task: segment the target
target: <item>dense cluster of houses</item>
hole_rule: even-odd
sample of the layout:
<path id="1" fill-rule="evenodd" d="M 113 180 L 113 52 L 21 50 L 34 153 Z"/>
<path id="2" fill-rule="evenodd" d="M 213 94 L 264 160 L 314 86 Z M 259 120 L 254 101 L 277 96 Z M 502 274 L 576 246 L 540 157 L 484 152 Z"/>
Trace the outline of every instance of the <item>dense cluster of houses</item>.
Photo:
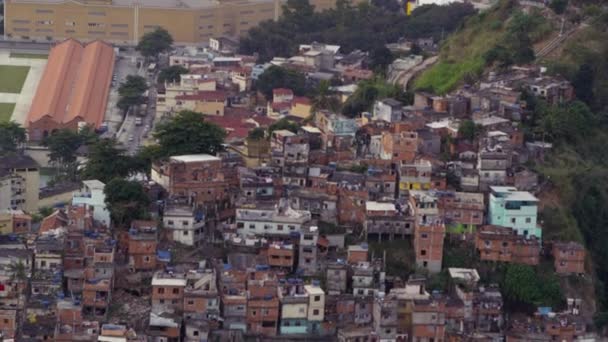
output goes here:
<path id="1" fill-rule="evenodd" d="M 345 85 L 335 88 L 341 101 L 356 89 L 356 82 L 374 76 L 365 66 L 367 54 L 359 51 L 340 55 L 338 46 L 317 43 L 301 46 L 299 55 L 258 66 L 247 56 L 214 57 L 200 51 L 182 51 L 170 57 L 170 64 L 186 66 L 190 71 L 177 81 L 164 84 L 157 99 L 157 116 L 167 118 L 184 109 L 202 112 L 207 119 L 228 129 L 226 150 L 217 154 L 176 155 L 153 164 L 146 188 L 152 201 L 150 220 L 133 221 L 128 229 L 112 229 L 102 181 L 88 180 L 72 196 L 69 206 L 54 211 L 33 230 L 31 217 L 16 209 L 0 213 L 0 329 L 5 340 L 34 341 L 241 341 L 249 337 L 281 339 L 336 339 L 340 341 L 483 341 L 576 340 L 587 335 L 587 325 L 580 315 L 582 299 L 569 297 L 566 309 L 555 313 L 548 307 L 522 320 L 505 317 L 504 300 L 498 285 L 484 282 L 475 268 L 444 268 L 445 241 L 453 238 L 474 251 L 480 262 L 512 263 L 536 266 L 549 259 L 558 275 L 575 276 L 585 274 L 585 247 L 574 241 L 544 240 L 539 211 L 542 182 L 526 162 L 540 159 L 551 146 L 540 137 L 525 138 L 519 124 L 527 114 L 523 90 L 554 104 L 574 98 L 571 84 L 559 78 L 546 76 L 538 66 L 518 67 L 499 75 L 491 74 L 475 87 L 466 86 L 445 97 L 418 91 L 411 106 L 390 98 L 378 99 L 370 112 L 353 119 L 326 109 L 311 114 L 311 101 L 283 87 L 272 90 L 273 97 L 260 106 L 259 99 L 241 96 L 272 63 L 305 72 L 310 82 L 340 78 Z M 388 272 L 386 254 L 376 253 L 370 244 L 399 240 L 413 251 L 413 273 L 405 280 Z M 146 299 L 144 323 L 116 319 L 116 305 L 131 305 L 113 298 L 117 291 Z M 267 128 L 281 117 L 300 123 L 298 130 L 267 130 L 264 138 L 247 135 L 255 127 Z M 436 291 L 428 286 L 428 278 L 439 273 L 448 275 L 446 291 Z M 473 122 L 475 137 L 464 137 L 461 126 Z M 143 314 L 132 308 L 134 317 Z"/>

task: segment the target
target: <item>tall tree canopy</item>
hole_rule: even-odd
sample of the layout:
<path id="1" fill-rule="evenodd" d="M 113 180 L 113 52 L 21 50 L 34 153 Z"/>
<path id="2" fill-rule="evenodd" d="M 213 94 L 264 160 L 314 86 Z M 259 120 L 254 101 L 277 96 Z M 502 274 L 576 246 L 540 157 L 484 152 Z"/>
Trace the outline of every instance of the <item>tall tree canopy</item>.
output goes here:
<path id="1" fill-rule="evenodd" d="M 138 105 L 144 102 L 144 100 L 142 96 L 148 88 L 146 79 L 141 76 L 137 75 L 128 75 L 125 82 L 121 83 L 118 90 L 120 97 L 119 101 L 117 103 L 117 107 L 121 109 L 125 110 L 134 105 Z"/>
<path id="2" fill-rule="evenodd" d="M 272 99 L 272 90 L 278 88 L 284 88 L 291 89 L 294 93 L 296 95 L 300 96 L 305 94 L 306 90 L 306 80 L 304 75 L 296 71 L 276 66 L 271 66 L 260 75 L 256 83 L 257 88 L 261 93 L 265 95 L 267 99 Z"/>
<path id="3" fill-rule="evenodd" d="M 106 183 L 115 178 L 124 178 L 139 172 L 144 171 L 140 159 L 126 155 L 124 150 L 118 146 L 117 140 L 111 139 L 101 139 L 90 146 L 88 160 L 83 170 L 82 175 L 83 179 L 96 179 Z"/>
<path id="4" fill-rule="evenodd" d="M 113 222 L 120 227 L 128 227 L 133 220 L 142 219 L 146 217 L 149 200 L 141 184 L 134 181 L 129 181 L 122 179 L 116 178 L 107 183 L 104 189 L 105 200 Z"/>
<path id="5" fill-rule="evenodd" d="M 26 137 L 26 133 L 25 129 L 18 124 L 14 122 L 0 122 L 0 156 L 16 152 L 21 145 L 25 143 Z"/>
<path id="6" fill-rule="evenodd" d="M 159 74 L 158 78 L 158 82 L 161 83 L 169 82 L 170 83 L 179 81 L 182 74 L 186 74 L 190 71 L 188 69 L 180 65 L 174 65 L 162 70 Z"/>
<path id="7" fill-rule="evenodd" d="M 173 38 L 166 29 L 159 27 L 152 31 L 147 33 L 143 35 L 136 48 L 144 57 L 157 57 L 159 53 L 165 52 L 170 50 L 173 43 Z"/>
<path id="8" fill-rule="evenodd" d="M 267 61 L 276 56 L 287 57 L 296 53 L 300 44 L 308 44 L 313 41 L 340 45 L 343 54 L 358 49 L 365 51 L 372 51 L 404 36 L 415 38 L 433 36 L 436 40 L 455 30 L 465 17 L 476 12 L 470 4 L 454 3 L 447 6 L 423 6 L 416 9 L 409 18 L 402 15 L 395 0 L 373 0 L 372 4 L 364 3 L 354 6 L 349 1 L 341 0 L 337 1 L 336 8 L 317 13 L 307 0 L 289 0 L 283 9 L 284 15 L 277 21 L 267 21 L 249 30 L 247 35 L 241 39 L 240 52 L 249 54 L 258 53 L 260 61 Z"/>
<path id="9" fill-rule="evenodd" d="M 225 130 L 215 124 L 205 121 L 201 113 L 186 110 L 180 112 L 173 118 L 167 122 L 159 124 L 156 129 L 154 136 L 158 141 L 159 145 L 159 156 L 166 157 L 178 155 L 204 153 L 215 154 L 223 149 L 222 145 L 226 136 Z"/>

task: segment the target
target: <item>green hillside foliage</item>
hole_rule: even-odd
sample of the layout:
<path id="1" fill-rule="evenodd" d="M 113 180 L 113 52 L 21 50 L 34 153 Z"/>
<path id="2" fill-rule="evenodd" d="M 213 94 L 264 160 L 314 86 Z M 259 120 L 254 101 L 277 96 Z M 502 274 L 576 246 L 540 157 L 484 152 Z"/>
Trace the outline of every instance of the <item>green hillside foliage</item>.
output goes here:
<path id="1" fill-rule="evenodd" d="M 345 0 L 338 1 L 336 8 L 317 13 L 307 0 L 288 0 L 283 9 L 284 15 L 277 21 L 267 21 L 249 30 L 248 34 L 240 40 L 240 52 L 247 54 L 259 53 L 259 61 L 265 62 L 275 57 L 289 57 L 296 53 L 300 44 L 308 44 L 315 42 L 341 45 L 341 52 L 346 53 L 358 49 L 365 51 L 374 51 L 388 43 L 395 42 L 402 37 L 415 38 L 432 36 L 437 39 L 457 29 L 464 18 L 476 13 L 470 4 L 454 3 L 448 6 L 429 5 L 418 8 L 408 18 L 399 10 L 391 10 L 392 6 L 376 6 L 366 3 L 362 3 L 356 6 Z"/>
<path id="2" fill-rule="evenodd" d="M 514 0 L 502 0 L 494 8 L 467 19 L 461 29 L 446 40 L 441 49 L 439 62 L 422 74 L 415 82 L 415 87 L 441 94 L 447 93 L 463 82 L 472 83 L 482 74 L 486 66 L 494 65 L 500 67 L 506 67 L 515 63 L 527 63 L 534 59 L 532 48 L 532 43 L 544 38 L 552 29 L 551 24 L 538 13 L 525 14 L 515 8 Z"/>

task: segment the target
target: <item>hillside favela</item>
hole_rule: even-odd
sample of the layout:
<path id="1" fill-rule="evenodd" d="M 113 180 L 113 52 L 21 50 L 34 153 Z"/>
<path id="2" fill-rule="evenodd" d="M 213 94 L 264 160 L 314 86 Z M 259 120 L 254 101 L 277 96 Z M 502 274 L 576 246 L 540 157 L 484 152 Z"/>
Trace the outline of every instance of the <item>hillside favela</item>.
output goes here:
<path id="1" fill-rule="evenodd" d="M 0 0 L 0 342 L 286 342 L 297 341 L 382 342 L 608 342 L 608 0 Z"/>

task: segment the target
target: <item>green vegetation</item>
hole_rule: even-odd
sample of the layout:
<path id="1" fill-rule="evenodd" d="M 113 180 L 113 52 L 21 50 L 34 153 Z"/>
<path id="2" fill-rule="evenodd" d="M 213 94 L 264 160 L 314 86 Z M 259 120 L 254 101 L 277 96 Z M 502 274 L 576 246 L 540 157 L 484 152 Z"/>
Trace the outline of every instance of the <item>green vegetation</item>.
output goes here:
<path id="1" fill-rule="evenodd" d="M 106 198 L 106 202 L 113 222 L 120 227 L 129 227 L 131 221 L 146 218 L 149 200 L 141 184 L 135 181 L 129 181 L 117 178 L 112 180 L 105 186 L 104 191 Z"/>
<path id="2" fill-rule="evenodd" d="M 168 82 L 170 83 L 179 81 L 182 74 L 186 74 L 190 71 L 188 69 L 180 65 L 174 65 L 169 67 L 162 70 L 159 74 L 158 79 L 158 83 L 163 83 Z"/>
<path id="3" fill-rule="evenodd" d="M 433 36 L 437 41 L 442 35 L 454 31 L 465 17 L 475 13 L 471 5 L 456 3 L 446 6 L 424 6 L 416 9 L 408 18 L 394 10 L 395 1 L 373 1 L 378 7 L 368 3 L 352 6 L 349 1 L 339 0 L 335 9 L 327 10 L 317 14 L 307 0 L 288 0 L 283 9 L 284 15 L 277 21 L 267 21 L 249 30 L 248 34 L 241 39 L 240 52 L 248 54 L 258 53 L 260 61 L 267 61 L 276 56 L 287 57 L 296 54 L 299 44 L 309 44 L 314 41 L 341 45 L 341 52 L 347 53 L 356 49 L 367 51 L 374 51 L 388 43 L 397 41 L 401 37 L 416 38 Z"/>
<path id="4" fill-rule="evenodd" d="M 78 165 L 76 152 L 82 145 L 91 145 L 97 141 L 97 137 L 94 131 L 87 127 L 78 132 L 68 129 L 61 129 L 53 133 L 43 141 L 43 144 L 49 148 L 49 161 L 57 166 L 59 173 L 59 178 L 65 178 L 74 181 L 77 179 L 77 169 Z"/>
<path id="5" fill-rule="evenodd" d="M 398 240 L 378 242 L 369 242 L 370 254 L 373 254 L 375 258 L 381 258 L 386 254 L 386 273 L 392 275 L 397 276 L 406 281 L 410 275 L 416 272 L 415 252 L 409 239 L 404 240 Z"/>
<path id="6" fill-rule="evenodd" d="M 21 53 L 11 52 L 10 54 L 10 58 L 15 58 L 34 59 L 48 59 L 48 54 L 41 54 L 25 53 Z"/>
<path id="7" fill-rule="evenodd" d="M 158 142 L 158 158 L 162 158 L 177 155 L 206 153 L 214 155 L 223 149 L 222 145 L 226 136 L 225 130 L 215 124 L 205 121 L 203 115 L 199 113 L 185 110 L 179 113 L 169 121 L 157 125 L 154 135 Z"/>
<path id="8" fill-rule="evenodd" d="M 9 122 L 10 120 L 15 107 L 15 103 L 0 103 L 0 122 Z"/>
<path id="9" fill-rule="evenodd" d="M 501 289 L 507 305 L 513 307 L 527 307 L 532 310 L 537 306 L 548 306 L 555 309 L 561 307 L 564 301 L 564 297 L 557 278 L 551 268 L 550 272 L 543 272 L 540 266 L 535 268 L 531 266 L 520 264 L 507 264 Z"/>
<path id="10" fill-rule="evenodd" d="M 507 66 L 513 63 L 530 61 L 534 58 L 531 44 L 544 38 L 552 29 L 550 24 L 538 13 L 525 14 L 514 10 L 514 0 L 502 0 L 493 8 L 470 18 L 463 24 L 461 30 L 447 39 L 441 49 L 439 62 L 425 72 L 415 81 L 415 88 L 428 90 L 441 94 L 447 93 L 462 82 L 472 83 L 480 76 L 486 65 L 490 65 L 495 63 L 499 66 Z"/>
<path id="11" fill-rule="evenodd" d="M 137 75 L 128 75 L 125 82 L 121 83 L 118 90 L 120 97 L 119 101 L 117 103 L 117 107 L 123 110 L 128 110 L 132 106 L 141 104 L 145 102 L 145 100 L 142 96 L 148 88 L 147 82 L 145 78 L 141 76 Z"/>
<path id="12" fill-rule="evenodd" d="M 25 143 L 26 139 L 26 133 L 25 129 L 18 124 L 14 122 L 0 122 L 0 156 L 3 156 L 17 152 L 18 148 Z"/>
<path id="13" fill-rule="evenodd" d="M 411 96 L 403 91 L 399 86 L 386 83 L 386 81 L 379 77 L 374 78 L 374 79 L 362 81 L 358 84 L 357 90 L 348 99 L 344 104 L 342 108 L 342 113 L 349 117 L 356 117 L 362 112 L 371 111 L 374 103 L 377 99 L 381 99 L 391 97 L 402 102 L 406 105 L 411 104 L 412 100 Z"/>
<path id="14" fill-rule="evenodd" d="M 292 121 L 286 118 L 282 118 L 269 126 L 268 131 L 268 136 L 270 137 L 274 131 L 281 130 L 287 130 L 296 133 L 300 127 L 301 126 L 297 123 Z"/>
<path id="15" fill-rule="evenodd" d="M 271 66 L 260 75 L 256 83 L 257 89 L 260 92 L 268 99 L 272 99 L 273 93 L 273 89 L 280 88 L 284 88 L 291 89 L 295 95 L 301 96 L 306 93 L 306 80 L 304 74 L 296 71 L 276 66 Z"/>
<path id="16" fill-rule="evenodd" d="M 142 166 L 141 161 L 137 158 L 126 155 L 124 149 L 120 148 L 116 139 L 100 139 L 90 146 L 88 159 L 87 163 L 81 173 L 82 179 L 98 179 L 106 184 L 115 178 L 124 178 L 144 170 L 144 166 Z"/>
<path id="17" fill-rule="evenodd" d="M 158 27 L 153 31 L 149 32 L 143 35 L 136 48 L 144 57 L 149 58 L 157 58 L 160 53 L 166 52 L 170 50 L 173 43 L 173 39 L 167 30 L 160 27 Z"/>
<path id="18" fill-rule="evenodd" d="M 26 78 L 29 71 L 30 66 L 22 66 L 0 65 L 0 93 L 12 93 L 19 94 L 21 91 Z"/>
<path id="19" fill-rule="evenodd" d="M 264 139 L 266 134 L 266 130 L 264 128 L 260 127 L 257 127 L 252 130 L 248 132 L 248 139 L 255 141 L 263 140 Z"/>

